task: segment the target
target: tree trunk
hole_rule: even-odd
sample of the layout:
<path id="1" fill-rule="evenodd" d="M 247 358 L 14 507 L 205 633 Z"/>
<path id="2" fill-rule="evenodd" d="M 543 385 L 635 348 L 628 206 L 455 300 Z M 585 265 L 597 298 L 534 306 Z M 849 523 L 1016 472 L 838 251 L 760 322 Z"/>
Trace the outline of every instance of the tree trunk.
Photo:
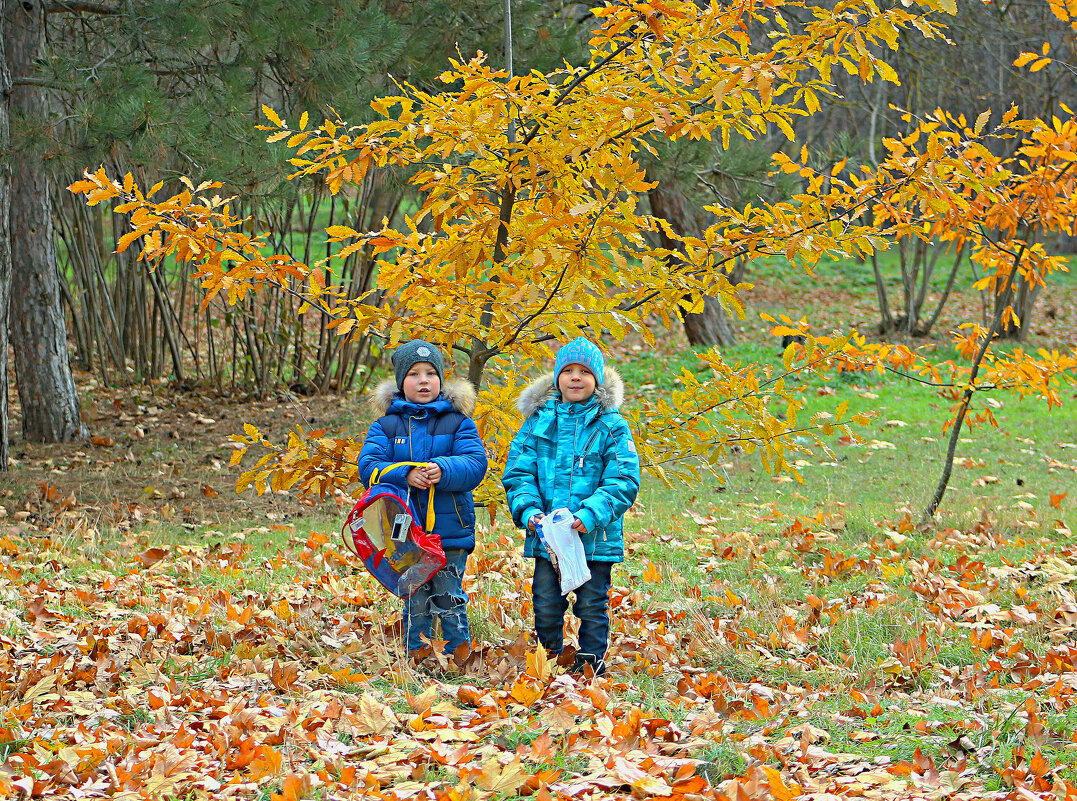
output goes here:
<path id="1" fill-rule="evenodd" d="M 736 332 L 729 317 L 722 306 L 715 298 L 704 296 L 703 312 L 693 313 L 680 310 L 689 343 L 694 346 L 727 346 L 736 343 Z M 666 220 L 674 230 L 683 235 L 699 236 L 701 227 L 686 207 L 686 200 L 682 195 L 660 183 L 648 192 L 652 214 Z M 671 250 L 675 249 L 676 243 L 660 228 L 661 247 Z"/>
<path id="2" fill-rule="evenodd" d="M 30 158 L 13 159 L 11 181 L 17 189 L 10 197 L 10 232 L 12 275 L 9 320 L 22 414 L 22 426 L 25 439 L 46 442 L 72 441 L 86 435 L 81 420 L 77 391 L 71 373 L 66 332 L 66 323 L 60 295 L 49 180 L 39 159 Z M 44 41 L 44 11 L 40 0 L 6 1 L 4 7 L 7 65 L 13 77 L 29 76 L 42 52 Z M 10 94 L 9 111 L 27 116 L 41 114 L 48 104 L 39 86 L 16 86 Z"/>
<path id="3" fill-rule="evenodd" d="M 924 327 L 923 332 L 923 336 L 928 336 L 941 315 L 943 309 L 946 304 L 955 284 L 956 277 L 965 249 L 965 245 L 963 242 L 958 248 L 954 257 L 954 262 L 949 275 L 946 286 L 931 317 Z"/>
<path id="4" fill-rule="evenodd" d="M 1020 324 L 1016 324 L 1012 318 L 1007 319 L 1000 327 L 999 334 L 1000 339 L 1022 342 L 1026 341 L 1031 324 L 1031 317 L 1035 303 L 1040 293 L 1041 288 L 1038 284 L 1030 288 L 1029 284 L 1020 273 L 1013 277 L 1013 283 L 1015 287 L 1011 302 Z M 997 313 L 1007 307 L 1002 298 L 995 298 L 995 309 Z"/>
<path id="5" fill-rule="evenodd" d="M 873 251 L 871 256 L 874 272 L 877 303 L 880 315 L 880 321 L 878 325 L 878 332 L 882 335 L 888 334 L 895 329 L 894 319 L 890 309 L 888 295 L 884 280 L 882 276 L 878 261 L 877 253 Z"/>
<path id="6" fill-rule="evenodd" d="M 9 198 L 10 190 L 9 171 L 5 160 L 0 160 L 0 472 L 7 472 L 9 463 L 8 448 L 8 328 L 6 324 L 10 294 L 11 260 L 9 228 Z M 4 42 L 6 31 L 4 15 L 0 13 L 0 152 L 6 152 L 8 145 L 8 106 L 11 83 L 6 61 Z"/>

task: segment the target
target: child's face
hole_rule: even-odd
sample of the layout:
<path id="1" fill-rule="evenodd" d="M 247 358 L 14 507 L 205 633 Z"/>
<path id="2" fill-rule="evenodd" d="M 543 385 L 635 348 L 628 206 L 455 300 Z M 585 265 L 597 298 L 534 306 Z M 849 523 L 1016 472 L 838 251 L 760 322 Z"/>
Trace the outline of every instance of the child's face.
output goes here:
<path id="1" fill-rule="evenodd" d="M 558 388 L 564 402 L 583 403 L 589 400 L 596 390 L 596 380 L 594 375 L 587 367 L 577 364 L 570 364 L 565 367 L 558 376 Z"/>
<path id="2" fill-rule="evenodd" d="M 422 404 L 434 401 L 439 395 L 441 387 L 441 382 L 437 372 L 433 365 L 428 362 L 417 362 L 408 371 L 402 385 L 402 391 L 406 400 L 410 402 Z"/>

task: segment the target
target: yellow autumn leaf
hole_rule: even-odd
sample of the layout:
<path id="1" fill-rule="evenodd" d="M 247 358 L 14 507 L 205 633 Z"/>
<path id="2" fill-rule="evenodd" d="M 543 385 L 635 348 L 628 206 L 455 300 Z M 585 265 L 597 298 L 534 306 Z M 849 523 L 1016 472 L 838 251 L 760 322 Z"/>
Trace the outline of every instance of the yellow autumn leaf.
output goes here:
<path id="1" fill-rule="evenodd" d="M 284 127 L 284 124 L 281 119 L 274 110 L 267 105 L 263 104 L 261 107 L 263 114 L 278 127 Z"/>

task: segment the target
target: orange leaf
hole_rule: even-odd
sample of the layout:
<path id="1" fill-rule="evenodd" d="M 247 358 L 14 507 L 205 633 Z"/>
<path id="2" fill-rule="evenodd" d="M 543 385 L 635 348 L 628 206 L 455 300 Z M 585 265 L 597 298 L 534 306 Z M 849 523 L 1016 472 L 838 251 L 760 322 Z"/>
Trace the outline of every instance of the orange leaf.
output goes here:
<path id="1" fill-rule="evenodd" d="M 801 787 L 797 786 L 796 793 L 785 783 L 779 771 L 770 767 L 764 766 L 764 770 L 766 774 L 771 793 L 777 801 L 790 801 L 798 795 Z"/>
<path id="2" fill-rule="evenodd" d="M 658 15 L 652 12 L 653 13 L 647 15 L 646 22 L 659 41 L 664 40 L 664 34 L 661 21 Z"/>
<path id="3" fill-rule="evenodd" d="M 510 692 L 510 697 L 525 706 L 530 706 L 542 697 L 545 692 L 545 688 L 527 677 L 521 677 L 515 684 Z"/>
<path id="4" fill-rule="evenodd" d="M 298 801 L 306 796 L 309 792 L 311 788 L 312 780 L 309 775 L 300 776 L 293 774 L 286 777 L 283 781 L 281 794 L 272 793 L 272 801 Z"/>
<path id="5" fill-rule="evenodd" d="M 662 574 L 655 564 L 649 560 L 647 567 L 643 573 L 642 576 L 643 581 L 650 583 L 659 583 L 662 579 Z"/>
<path id="6" fill-rule="evenodd" d="M 256 780 L 272 775 L 276 775 L 282 770 L 283 755 L 278 751 L 264 744 L 258 746 L 253 752 L 256 756 L 250 764 L 250 774 Z M 241 759 L 243 755 L 244 744 L 241 744 Z"/>
<path id="7" fill-rule="evenodd" d="M 1060 509 L 1062 505 L 1062 501 L 1067 497 L 1068 491 L 1057 494 L 1053 492 L 1050 492 L 1050 506 L 1057 509 Z"/>

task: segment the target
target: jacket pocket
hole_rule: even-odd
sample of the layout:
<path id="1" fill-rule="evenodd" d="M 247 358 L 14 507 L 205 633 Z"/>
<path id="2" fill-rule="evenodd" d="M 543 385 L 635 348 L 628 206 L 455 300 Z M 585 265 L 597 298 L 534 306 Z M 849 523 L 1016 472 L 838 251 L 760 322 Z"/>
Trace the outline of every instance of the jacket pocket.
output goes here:
<path id="1" fill-rule="evenodd" d="M 459 498 L 457 493 L 452 493 L 452 502 L 457 518 L 462 529 L 468 529 L 474 525 L 475 516 L 473 507 L 469 510 L 461 511 L 460 506 Z"/>

